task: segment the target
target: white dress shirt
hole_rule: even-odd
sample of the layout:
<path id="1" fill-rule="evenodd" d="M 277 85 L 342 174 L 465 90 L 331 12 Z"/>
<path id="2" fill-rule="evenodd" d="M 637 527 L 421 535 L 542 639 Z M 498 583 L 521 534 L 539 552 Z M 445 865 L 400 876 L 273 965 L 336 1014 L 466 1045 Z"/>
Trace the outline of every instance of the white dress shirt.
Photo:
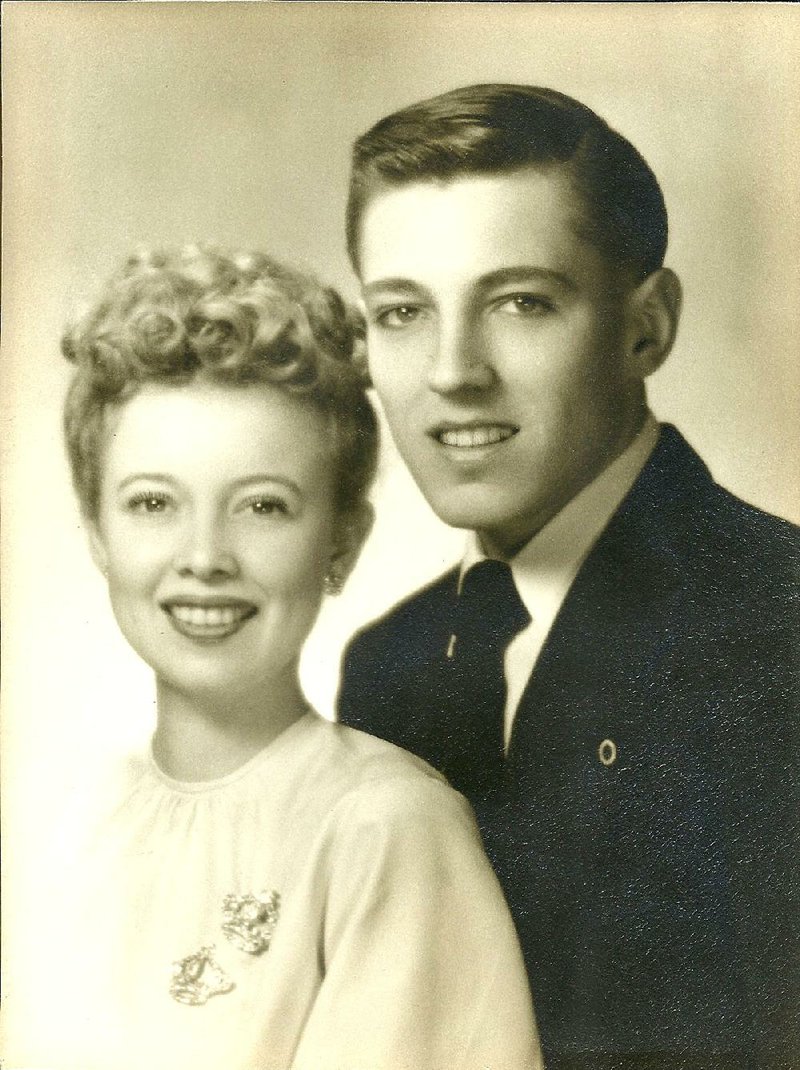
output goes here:
<path id="1" fill-rule="evenodd" d="M 531 623 L 512 640 L 505 654 L 505 672 L 507 687 L 504 729 L 506 749 L 509 743 L 518 704 L 556 617 L 584 560 L 637 478 L 656 445 L 660 428 L 653 415 L 649 413 L 642 429 L 627 449 L 548 522 L 509 562 L 521 598 L 531 616 Z M 475 532 L 470 532 L 461 567 L 462 577 L 470 567 L 486 557 Z"/>

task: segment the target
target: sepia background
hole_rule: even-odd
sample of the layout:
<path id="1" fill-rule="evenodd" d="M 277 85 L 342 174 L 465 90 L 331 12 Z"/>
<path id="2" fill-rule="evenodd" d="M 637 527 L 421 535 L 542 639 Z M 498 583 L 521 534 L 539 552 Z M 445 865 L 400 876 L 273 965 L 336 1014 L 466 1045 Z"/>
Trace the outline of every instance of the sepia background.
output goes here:
<path id="1" fill-rule="evenodd" d="M 148 736 L 154 715 L 149 674 L 117 636 L 71 495 L 60 437 L 60 407 L 69 371 L 57 348 L 62 325 L 76 306 L 132 247 L 206 240 L 229 247 L 254 247 L 306 266 L 355 297 L 356 287 L 342 249 L 349 144 L 381 115 L 422 97 L 474 81 L 516 81 L 549 85 L 587 102 L 638 146 L 661 179 L 673 222 L 668 262 L 684 280 L 685 310 L 675 352 L 651 383 L 655 413 L 678 424 L 721 482 L 752 503 L 800 521 L 800 377 L 796 368 L 800 330 L 800 169 L 798 165 L 800 12 L 785 5 L 205 3 L 23 3 L 4 4 L 3 436 L 5 668 L 4 760 L 13 771 L 11 821 L 32 797 L 41 820 L 93 763 Z M 326 605 L 304 656 L 304 681 L 312 702 L 330 714 L 342 645 L 356 627 L 458 558 L 462 535 L 445 529 L 426 508 L 387 442 L 375 498 L 380 520 L 346 592 Z"/>

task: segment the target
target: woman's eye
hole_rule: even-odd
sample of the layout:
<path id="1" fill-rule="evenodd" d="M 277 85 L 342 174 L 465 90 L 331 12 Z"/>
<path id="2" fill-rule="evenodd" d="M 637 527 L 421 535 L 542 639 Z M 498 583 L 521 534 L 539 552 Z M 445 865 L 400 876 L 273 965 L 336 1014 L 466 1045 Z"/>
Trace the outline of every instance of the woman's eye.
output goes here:
<path id="1" fill-rule="evenodd" d="M 380 327 L 391 329 L 397 329 L 405 327 L 413 323 L 419 318 L 421 311 L 420 306 L 410 305 L 397 305 L 377 312 L 374 316 L 374 320 Z"/>
<path id="2" fill-rule="evenodd" d="M 136 494 L 131 497 L 127 503 L 130 511 L 138 513 L 143 513 L 154 514 L 163 513 L 167 508 L 169 504 L 169 499 L 167 495 L 161 493 L 145 491 Z"/>
<path id="3" fill-rule="evenodd" d="M 282 499 L 274 497 L 263 497 L 259 496 L 248 500 L 242 504 L 242 508 L 257 516 L 284 515 L 288 514 L 288 506 Z"/>
<path id="4" fill-rule="evenodd" d="M 528 316 L 541 316 L 554 311 L 556 307 L 550 299 L 542 295 L 527 293 L 515 294 L 505 298 L 498 305 L 504 311 L 513 315 Z"/>

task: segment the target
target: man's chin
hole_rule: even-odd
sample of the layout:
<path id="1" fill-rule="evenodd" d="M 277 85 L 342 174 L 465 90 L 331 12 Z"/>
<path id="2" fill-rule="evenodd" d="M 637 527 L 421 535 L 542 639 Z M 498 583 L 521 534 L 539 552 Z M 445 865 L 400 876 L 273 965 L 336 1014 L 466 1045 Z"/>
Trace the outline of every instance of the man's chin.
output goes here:
<path id="1" fill-rule="evenodd" d="M 523 546 L 539 529 L 536 510 L 521 515 L 518 501 L 503 503 L 496 500 L 486 500 L 486 496 L 464 488 L 459 488 L 459 493 L 426 495 L 426 500 L 441 521 L 451 527 L 476 532 L 485 550 L 498 556 L 510 556 Z"/>

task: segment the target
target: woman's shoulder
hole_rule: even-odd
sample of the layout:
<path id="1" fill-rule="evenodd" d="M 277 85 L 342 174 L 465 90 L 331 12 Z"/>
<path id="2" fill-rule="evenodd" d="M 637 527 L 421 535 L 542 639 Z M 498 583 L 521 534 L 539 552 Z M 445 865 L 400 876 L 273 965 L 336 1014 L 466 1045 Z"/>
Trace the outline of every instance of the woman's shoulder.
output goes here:
<path id="1" fill-rule="evenodd" d="M 466 822 L 470 827 L 474 824 L 471 809 L 465 799 L 452 788 L 443 776 L 425 761 L 390 743 L 356 729 L 315 717 L 314 730 L 319 739 L 317 754 L 324 757 L 328 775 L 341 811 L 347 811 L 359 824 L 380 822 L 389 825 L 400 821 L 407 827 L 411 824 Z"/>
<path id="2" fill-rule="evenodd" d="M 424 760 L 393 744 L 365 732 L 312 714 L 310 726 L 315 738 L 313 742 L 316 753 L 330 765 L 331 771 L 337 774 L 343 790 L 394 780 L 414 785 L 440 784 L 449 787 L 444 777 Z"/>

